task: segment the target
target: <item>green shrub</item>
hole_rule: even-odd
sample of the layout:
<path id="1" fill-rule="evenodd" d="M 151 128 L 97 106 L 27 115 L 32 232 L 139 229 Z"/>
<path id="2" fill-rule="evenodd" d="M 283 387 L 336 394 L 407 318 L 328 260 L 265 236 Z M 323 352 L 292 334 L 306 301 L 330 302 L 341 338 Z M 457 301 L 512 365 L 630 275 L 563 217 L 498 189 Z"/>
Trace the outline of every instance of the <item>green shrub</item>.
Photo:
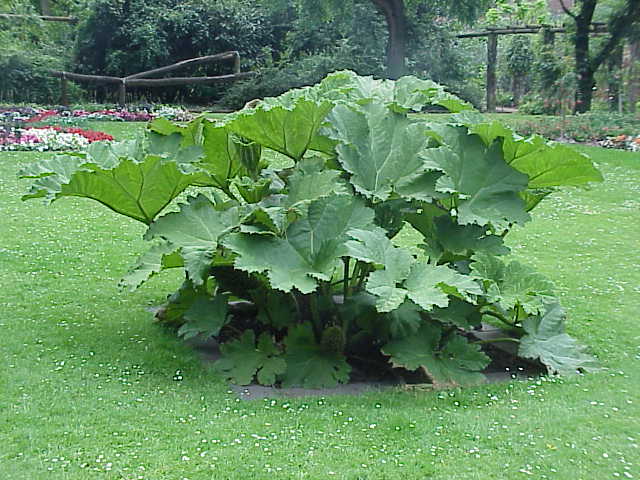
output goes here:
<path id="1" fill-rule="evenodd" d="M 72 29 L 69 25 L 53 24 L 57 22 L 44 22 L 34 18 L 16 19 L 0 19 L 0 73 L 0 102 L 13 103 L 33 103 L 56 104 L 60 99 L 60 81 L 49 74 L 49 69 L 63 70 L 70 55 L 69 49 L 65 45 L 72 43 L 71 36 Z M 14 12 L 22 14 L 35 14 L 32 6 L 22 9 L 17 8 L 18 4 L 13 4 Z M 68 92 L 71 98 L 78 98 L 80 89 L 72 85 Z"/>
<path id="2" fill-rule="evenodd" d="M 557 109 L 555 102 L 553 102 L 547 97 L 545 97 L 541 94 L 532 92 L 527 94 L 522 98 L 522 102 L 518 107 L 518 112 L 529 115 L 552 115 L 556 113 Z"/>
<path id="3" fill-rule="evenodd" d="M 215 337 L 222 345 L 217 370 L 234 382 L 325 387 L 348 381 L 353 370 L 382 372 L 396 367 L 416 372 L 436 386 L 466 385 L 484 381 L 480 371 L 491 361 L 469 333 L 485 319 L 503 323 L 517 338 L 519 355 L 543 363 L 552 374 L 594 369 L 594 361 L 574 339 L 564 333 L 564 315 L 550 281 L 526 266 L 507 258 L 504 237 L 514 225 L 530 221 L 530 211 L 559 185 L 579 185 L 602 178 L 586 156 L 536 136 L 524 140 L 496 122 L 489 122 L 435 83 L 406 76 L 394 83 L 339 71 L 312 87 L 290 91 L 223 118 L 211 119 L 205 115 L 183 126 L 159 119 L 150 124 L 147 136 L 136 141 L 92 145 L 85 154 L 39 161 L 21 174 L 36 180 L 27 198 L 88 197 L 149 226 L 144 237 L 153 244 L 122 283 L 134 288 L 166 268 L 183 268 L 187 278 L 157 315 L 160 320 L 177 328 L 180 337 Z M 407 114 L 437 105 L 458 113 L 447 123 L 428 123 Z M 202 193 L 188 198 L 176 212 L 164 213 L 165 207 L 188 187 L 200 187 Z M 410 225 L 420 236 L 415 249 L 399 246 L 396 235 Z"/>
<path id="4" fill-rule="evenodd" d="M 135 0 L 128 2 L 115 2 L 108 0 L 98 0 L 91 12 L 80 25 L 76 47 L 76 68 L 80 73 L 123 76 L 171 64 L 182 60 L 234 50 L 241 52 L 243 71 L 252 70 L 256 59 L 263 48 L 271 46 L 273 41 L 273 31 L 263 9 L 255 7 L 253 2 L 228 0 L 216 2 L 193 0 L 186 2 L 174 0 Z M 165 101 L 173 101 L 178 97 L 188 97 L 193 101 L 208 102 L 224 91 L 226 85 L 188 86 L 145 90 L 137 87 L 134 92 Z M 232 72 L 229 62 L 204 65 L 179 71 L 177 76 L 220 75 Z"/>

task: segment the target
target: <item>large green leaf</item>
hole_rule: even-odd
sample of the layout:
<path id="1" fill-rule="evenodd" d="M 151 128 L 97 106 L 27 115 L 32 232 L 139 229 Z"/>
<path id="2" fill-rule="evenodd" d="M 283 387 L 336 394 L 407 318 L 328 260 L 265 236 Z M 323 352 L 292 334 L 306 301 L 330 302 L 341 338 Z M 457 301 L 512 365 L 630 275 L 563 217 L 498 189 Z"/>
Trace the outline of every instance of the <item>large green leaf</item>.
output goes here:
<path id="1" fill-rule="evenodd" d="M 278 205 L 268 206 L 261 202 L 253 211 L 247 222 L 241 227 L 241 231 L 245 233 L 255 233 L 281 235 L 286 229 L 289 222 L 289 218 L 287 209 Z"/>
<path id="2" fill-rule="evenodd" d="M 206 120 L 202 122 L 202 147 L 204 152 L 204 156 L 200 163 L 201 167 L 209 173 L 215 181 L 216 185 L 222 188 L 227 188 L 230 179 L 239 176 L 246 174 L 246 169 L 241 161 L 242 157 L 242 150 L 248 148 L 240 142 L 229 128 L 211 121 Z"/>
<path id="3" fill-rule="evenodd" d="M 592 182 L 601 182 L 604 178 L 587 156 L 568 146 L 547 141 L 540 136 L 522 137 L 513 132 L 509 127 L 504 126 L 497 121 L 489 122 L 476 118 L 481 123 L 461 122 L 468 125 L 470 133 L 477 133 L 484 141 L 486 145 L 490 145 L 497 139 L 503 138 L 503 149 L 506 162 L 516 169 L 528 175 L 529 179 L 529 188 L 533 189 L 567 185 L 577 186 Z"/>
<path id="4" fill-rule="evenodd" d="M 139 257 L 136 263 L 128 273 L 123 278 L 119 285 L 132 291 L 136 289 L 154 275 L 166 269 L 184 267 L 184 262 L 176 247 L 168 242 L 161 242 L 153 246 Z"/>
<path id="5" fill-rule="evenodd" d="M 202 133 L 202 123 L 204 119 L 203 117 L 199 117 L 194 120 L 190 121 L 188 125 L 181 125 L 173 122 L 164 117 L 158 117 L 147 124 L 147 129 L 154 134 L 165 136 L 170 136 L 177 133 L 182 138 L 181 143 L 185 146 L 200 144 L 199 137 Z"/>
<path id="6" fill-rule="evenodd" d="M 398 282 L 400 282 L 407 278 L 412 264 L 414 260 L 409 251 L 394 245 L 391 240 L 387 237 L 382 229 L 363 230 L 361 229 L 352 229 L 348 233 L 352 240 L 346 241 L 345 246 L 349 256 L 358 260 L 382 267 Z"/>
<path id="7" fill-rule="evenodd" d="M 287 292 L 295 288 L 304 293 L 309 293 L 315 290 L 318 280 L 327 281 L 331 279 L 337 260 L 347 252 L 343 244 L 347 239 L 347 231 L 358 228 L 367 228 L 373 226 L 373 211 L 364 206 L 364 202 L 354 197 L 345 195 L 333 195 L 315 200 L 309 204 L 307 217 L 300 219 L 289 226 L 284 237 L 278 237 L 243 233 L 231 234 L 224 240 L 224 245 L 237 254 L 235 267 L 247 272 L 256 273 L 266 272 L 273 288 Z"/>
<path id="8" fill-rule="evenodd" d="M 416 263 L 412 268 L 410 274 L 405 283 L 405 287 L 409 298 L 426 310 L 430 310 L 435 306 L 446 307 L 449 301 L 448 294 L 473 302 L 473 296 L 482 294 L 482 288 L 473 277 L 459 273 L 445 265 L 437 266 L 425 263 Z"/>
<path id="9" fill-rule="evenodd" d="M 551 374 L 569 375 L 582 371 L 590 372 L 600 370 L 594 357 L 587 353 L 585 347 L 578 342 L 564 331 L 565 314 L 559 303 L 546 303 L 544 314 L 540 316 L 532 316 L 524 320 L 523 327 L 526 333 L 521 339 L 518 354 L 523 357 L 538 360 L 545 365 Z"/>
<path id="10" fill-rule="evenodd" d="M 504 244 L 502 237 L 488 233 L 486 228 L 478 225 L 461 225 L 457 223 L 443 211 L 435 210 L 436 217 L 433 210 L 425 210 L 419 213 L 406 215 L 406 220 L 423 235 L 425 244 L 424 248 L 432 262 L 449 262 L 467 258 L 472 254 L 479 251 L 497 255 L 507 254 L 510 250 Z"/>
<path id="11" fill-rule="evenodd" d="M 324 168 L 325 161 L 318 157 L 304 159 L 299 162 L 291 175 L 287 180 L 288 192 L 284 205 L 290 207 L 303 203 L 308 203 L 321 197 L 330 195 L 336 193 L 348 193 L 347 187 L 340 178 L 340 171 Z"/>
<path id="12" fill-rule="evenodd" d="M 495 142 L 487 147 L 480 136 L 468 134 L 465 127 L 444 126 L 438 128 L 438 132 L 442 137 L 446 146 L 427 150 L 424 154 L 428 164 L 443 171 L 447 175 L 438 181 L 438 190 L 449 193 L 457 193 L 459 198 L 457 203 L 458 223 L 463 224 L 470 224 L 502 226 L 512 223 L 523 223 L 529 220 L 529 216 L 525 210 L 525 204 L 518 194 L 527 188 L 528 177 L 507 164 L 504 159 L 500 142 Z"/>
<path id="13" fill-rule="evenodd" d="M 286 292 L 290 292 L 294 287 L 303 293 L 311 293 L 317 288 L 317 281 L 310 275 L 317 274 L 308 260 L 299 254 L 291 244 L 285 239 L 269 236 L 240 233 L 232 233 L 225 238 L 224 245 L 238 255 L 234 263 L 235 268 L 250 273 L 259 273 L 266 272 L 272 288 Z"/>
<path id="14" fill-rule="evenodd" d="M 331 149 L 331 143 L 318 138 L 318 131 L 334 105 L 331 101 L 319 98 L 312 89 L 303 89 L 293 90 L 279 97 L 263 99 L 256 108 L 242 110 L 230 118 L 226 123 L 229 129 L 242 136 L 260 144 L 264 147 L 277 151 L 297 161 L 301 159 L 305 152 L 312 147 L 324 150 Z"/>
<path id="15" fill-rule="evenodd" d="M 320 87 L 324 90 L 323 94 L 340 101 L 354 102 L 363 105 L 373 102 L 382 104 L 400 113 L 405 113 L 409 111 L 420 111 L 429 106 L 441 106 L 452 112 L 474 109 L 471 105 L 445 91 L 444 87 L 430 80 L 425 80 L 410 76 L 404 76 L 396 81 L 384 79 L 375 79 L 369 76 L 360 76 L 350 71 L 340 71 L 329 75 L 321 82 Z"/>
<path id="16" fill-rule="evenodd" d="M 469 110 L 473 110 L 473 106 L 459 98 L 445 91 L 444 87 L 430 80 L 425 80 L 410 76 L 405 76 L 395 81 L 394 89 L 394 107 L 403 110 L 407 110 L 420 111 L 428 106 L 437 105 L 442 107 L 453 113 Z"/>
<path id="17" fill-rule="evenodd" d="M 180 327 L 184 322 L 184 315 L 199 297 L 208 295 L 204 288 L 200 288 L 196 289 L 191 281 L 186 279 L 177 291 L 168 296 L 167 302 L 160 306 L 155 314 L 155 317 L 159 322 Z"/>
<path id="18" fill-rule="evenodd" d="M 190 185 L 199 185 L 206 181 L 207 177 L 192 165 L 200 159 L 202 152 L 198 149 L 180 150 L 163 154 L 150 154 L 148 145 L 141 140 L 116 143 L 94 143 L 83 156 L 58 156 L 55 160 L 39 162 L 21 171 L 21 177 L 36 178 L 30 191 L 23 199 L 44 197 L 50 202 L 66 196 L 84 197 L 93 199 L 119 213 L 148 224 L 177 196 Z"/>
<path id="19" fill-rule="evenodd" d="M 349 232 L 349 236 L 353 239 L 344 243 L 349 256 L 358 260 L 372 264 L 383 269 L 375 271 L 369 274 L 366 286 L 367 291 L 377 297 L 376 306 L 379 312 L 391 312 L 400 306 L 406 298 L 406 291 L 398 285 L 408 277 L 414 259 L 407 250 L 394 246 L 381 229 L 376 229 L 369 231 L 354 229 Z"/>
<path id="20" fill-rule="evenodd" d="M 513 142 L 513 152 L 506 151 L 511 142 L 505 144 L 505 153 L 511 166 L 529 176 L 529 188 L 542 188 L 566 185 L 583 185 L 590 182 L 603 182 L 603 176 L 587 156 L 567 146 L 554 143 L 550 144 L 546 143 L 538 149 L 524 150 L 522 145 L 530 145 L 525 142 L 531 141 L 532 146 L 536 144 L 535 140 L 529 139 L 523 139 Z M 513 160 L 509 159 L 513 154 Z"/>
<path id="21" fill-rule="evenodd" d="M 201 150 L 203 154 L 198 162 L 199 166 L 210 175 L 212 184 L 228 192 L 229 181 L 233 178 L 249 174 L 256 174 L 260 167 L 261 150 L 259 145 L 248 143 L 232 131 L 221 120 L 211 120 L 202 116 L 193 120 L 186 125 L 176 125 L 165 119 L 156 119 L 148 126 L 149 130 L 157 135 L 159 142 L 164 137 L 164 144 L 172 145 L 171 137 L 177 137 L 180 147 L 195 146 Z M 247 162 L 248 158 L 254 161 Z"/>
<path id="22" fill-rule="evenodd" d="M 243 207 L 232 207 L 226 210 L 218 210 L 205 195 L 201 194 L 196 197 L 190 197 L 186 204 L 181 205 L 180 211 L 167 214 L 159 218 L 151 224 L 144 238 L 148 240 L 161 238 L 169 242 L 179 249 L 189 278 L 197 285 L 202 284 L 206 278 L 214 255 L 218 247 L 218 242 L 221 236 L 238 227 L 249 212 Z"/>
<path id="23" fill-rule="evenodd" d="M 430 377 L 435 387 L 447 387 L 478 384 L 484 382 L 484 376 L 479 372 L 489 364 L 490 360 L 480 349 L 478 345 L 469 344 L 467 340 L 456 333 L 447 339 L 445 344 L 441 347 L 442 329 L 437 323 L 425 323 L 415 334 L 391 341 L 382 348 L 384 354 L 390 356 L 393 366 L 405 368 L 412 371 L 421 368 Z"/>
<path id="24" fill-rule="evenodd" d="M 330 115 L 331 127 L 327 134 L 340 143 L 336 148 L 339 161 L 345 170 L 351 174 L 350 181 L 358 192 L 375 202 L 387 200 L 393 191 L 410 187 L 425 171 L 424 162 L 420 154 L 427 144 L 426 128 L 424 124 L 413 122 L 404 115 L 392 111 L 383 104 L 377 103 L 370 103 L 358 109 L 339 104 Z"/>
<path id="25" fill-rule="evenodd" d="M 274 290 L 259 289 L 251 292 L 252 298 L 258 307 L 258 312 L 257 319 L 263 323 L 277 330 L 281 330 L 295 323 L 297 320 L 295 313 L 295 299 L 290 295 Z"/>
<path id="26" fill-rule="evenodd" d="M 310 324 L 291 327 L 285 341 L 286 348 L 285 357 L 287 369 L 282 381 L 283 388 L 296 386 L 310 388 L 327 388 L 334 387 L 339 383 L 348 383 L 351 368 L 342 354 L 332 350 L 325 350 L 316 342 Z"/>
<path id="27" fill-rule="evenodd" d="M 472 301 L 474 296 L 482 294 L 481 287 L 472 276 L 463 275 L 446 266 L 440 266 L 417 262 L 407 250 L 394 246 L 381 230 L 365 231 L 354 229 L 348 233 L 353 239 L 346 242 L 345 246 L 350 257 L 384 268 L 371 272 L 367 279 L 366 290 L 378 298 L 376 307 L 379 312 L 391 312 L 401 306 L 407 297 L 423 309 L 429 311 L 435 306 L 446 307 L 449 302 L 449 294 Z"/>
<path id="28" fill-rule="evenodd" d="M 503 309 L 508 310 L 520 305 L 527 314 L 537 314 L 543 309 L 544 303 L 555 297 L 554 292 L 555 288 L 552 282 L 532 268 L 515 261 L 506 264 L 500 259 L 487 254 L 477 253 L 472 258 L 471 269 L 478 277 L 488 280 L 486 287 L 486 295 L 490 302 L 498 303 Z"/>
<path id="29" fill-rule="evenodd" d="M 220 329 L 228 322 L 228 295 L 218 293 L 212 297 L 205 295 L 199 295 L 185 312 L 183 317 L 186 321 L 180 328 L 177 333 L 186 340 L 198 336 L 208 338 L 219 335 Z"/>
<path id="30" fill-rule="evenodd" d="M 437 307 L 429 312 L 429 316 L 433 319 L 446 324 L 451 324 L 464 329 L 471 329 L 481 324 L 482 318 L 482 314 L 477 306 L 455 297 L 450 298 L 449 305 L 443 308 Z"/>
<path id="31" fill-rule="evenodd" d="M 366 286 L 366 290 L 377 297 L 376 306 L 377 311 L 381 313 L 391 312 L 401 306 L 405 301 L 407 294 L 407 290 L 399 285 L 398 279 L 388 270 L 378 270 L 370 273 L 367 279 Z"/>
<path id="32" fill-rule="evenodd" d="M 414 303 L 407 300 L 399 307 L 386 315 L 386 319 L 388 323 L 388 327 L 392 338 L 400 338 L 412 335 L 418 331 L 423 321 L 421 314 L 422 309 Z"/>
<path id="33" fill-rule="evenodd" d="M 276 381 L 278 375 L 283 374 L 286 370 L 286 361 L 280 356 L 280 352 L 270 335 L 264 332 L 260 335 L 256 344 L 255 334 L 253 330 L 248 329 L 236 340 L 222 344 L 220 348 L 223 357 L 213 365 L 216 370 L 237 385 L 249 385 L 257 374 L 258 383 L 262 385 L 273 385 Z"/>

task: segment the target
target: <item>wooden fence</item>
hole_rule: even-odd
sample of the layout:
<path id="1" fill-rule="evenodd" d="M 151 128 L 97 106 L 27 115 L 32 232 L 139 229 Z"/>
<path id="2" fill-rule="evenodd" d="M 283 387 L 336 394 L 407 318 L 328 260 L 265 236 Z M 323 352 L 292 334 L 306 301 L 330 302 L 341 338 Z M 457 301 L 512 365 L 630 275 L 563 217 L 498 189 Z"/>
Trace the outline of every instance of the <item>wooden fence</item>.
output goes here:
<path id="1" fill-rule="evenodd" d="M 118 103 L 122 106 L 126 105 L 126 95 L 127 87 L 156 87 L 211 83 L 240 80 L 253 76 L 256 72 L 240 72 L 240 55 L 236 50 L 218 54 L 184 60 L 174 64 L 134 74 L 124 77 L 119 77 L 81 74 L 63 71 L 50 71 L 53 76 L 61 78 L 61 104 L 68 105 L 67 82 L 69 81 L 116 85 L 118 89 Z M 233 61 L 233 73 L 229 74 L 211 77 L 178 77 L 156 78 L 145 78 L 155 75 L 167 73 L 184 67 L 227 60 Z"/>
<path id="2" fill-rule="evenodd" d="M 566 27 L 555 27 L 547 25 L 527 25 L 522 26 L 491 28 L 477 32 L 469 32 L 456 35 L 457 38 L 468 38 L 487 37 L 487 57 L 486 80 L 486 111 L 491 112 L 496 112 L 496 93 L 497 85 L 496 72 L 498 48 L 498 36 L 505 35 L 543 33 L 543 42 L 548 45 L 554 44 L 554 37 L 556 33 L 567 33 Z M 607 32 L 607 28 L 606 24 L 600 23 L 592 23 L 590 31 L 590 34 L 602 34 Z"/>

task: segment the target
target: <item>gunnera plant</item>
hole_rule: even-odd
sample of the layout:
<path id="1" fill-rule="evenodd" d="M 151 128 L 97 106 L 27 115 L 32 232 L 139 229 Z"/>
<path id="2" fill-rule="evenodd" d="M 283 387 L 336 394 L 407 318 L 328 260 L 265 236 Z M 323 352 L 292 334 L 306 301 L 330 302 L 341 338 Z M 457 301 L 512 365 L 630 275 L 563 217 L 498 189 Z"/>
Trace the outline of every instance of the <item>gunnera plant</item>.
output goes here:
<path id="1" fill-rule="evenodd" d="M 403 369 L 421 374 L 436 386 L 466 385 L 484 381 L 481 372 L 491 360 L 469 333 L 484 321 L 498 322 L 510 331 L 519 356 L 542 363 L 550 373 L 565 374 L 595 368 L 594 359 L 564 330 L 565 316 L 550 281 L 529 267 L 508 258 L 504 239 L 514 225 L 525 224 L 538 203 L 557 188 L 603 180 L 587 156 L 538 136 L 523 138 L 496 121 L 489 121 L 435 83 L 413 77 L 382 81 L 345 71 L 331 74 L 318 84 L 259 101 L 256 106 L 220 117 L 205 114 L 183 125 L 158 118 L 138 140 L 91 144 L 84 153 L 58 156 L 30 164 L 21 175 L 35 180 L 26 198 L 44 198 L 50 202 L 66 196 L 87 197 L 148 226 L 144 237 L 151 245 L 122 282 L 132 290 L 165 269 L 181 268 L 185 273 L 184 284 L 167 299 L 157 319 L 176 328 L 181 337 L 217 338 L 222 355 L 215 368 L 236 384 L 328 387 L 348 381 L 355 370 Z M 434 105 L 451 111 L 449 121 L 434 123 L 415 113 Z M 417 240 L 408 246 L 397 238 L 409 228 Z M 195 193 L 176 205 L 175 199 L 188 189 Z"/>

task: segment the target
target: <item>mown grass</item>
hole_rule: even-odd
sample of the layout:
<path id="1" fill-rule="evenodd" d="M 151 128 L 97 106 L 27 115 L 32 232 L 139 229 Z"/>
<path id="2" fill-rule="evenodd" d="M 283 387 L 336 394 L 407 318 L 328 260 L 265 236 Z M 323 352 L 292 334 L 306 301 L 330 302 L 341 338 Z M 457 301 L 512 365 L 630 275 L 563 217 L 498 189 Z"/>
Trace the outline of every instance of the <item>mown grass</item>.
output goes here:
<path id="1" fill-rule="evenodd" d="M 493 479 L 520 478 L 579 479 L 640 478 L 640 332 L 637 325 L 640 308 L 640 155 L 585 147 L 602 168 L 607 182 L 587 190 L 569 189 L 543 202 L 533 222 L 509 237 L 515 255 L 554 279 L 570 317 L 569 332 L 589 345 L 607 369 L 600 373 L 557 380 L 543 379 L 440 392 L 384 392 L 358 396 L 239 402 L 226 386 L 187 346 L 152 322 L 144 307 L 158 303 L 179 284 L 179 276 L 164 275 L 134 293 L 117 291 L 116 282 L 143 248 L 141 226 L 86 200 L 65 199 L 47 208 L 38 201 L 19 201 L 29 182 L 16 180 L 19 167 L 47 153 L 0 153 L 0 288 L 0 352 L 5 364 L 0 373 L 0 479 L 145 479 L 156 480 L 245 479 Z M 101 128 L 122 138 L 133 133 L 139 125 L 102 123 Z"/>

